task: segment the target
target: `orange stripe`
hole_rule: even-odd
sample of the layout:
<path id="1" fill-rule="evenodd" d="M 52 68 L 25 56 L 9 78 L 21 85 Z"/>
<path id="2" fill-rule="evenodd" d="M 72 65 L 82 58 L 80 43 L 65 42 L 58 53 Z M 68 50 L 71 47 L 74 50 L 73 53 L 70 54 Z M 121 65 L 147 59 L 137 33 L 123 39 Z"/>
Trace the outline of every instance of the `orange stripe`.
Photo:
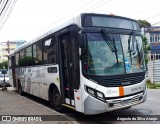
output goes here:
<path id="1" fill-rule="evenodd" d="M 119 96 L 124 96 L 124 87 L 119 87 Z"/>

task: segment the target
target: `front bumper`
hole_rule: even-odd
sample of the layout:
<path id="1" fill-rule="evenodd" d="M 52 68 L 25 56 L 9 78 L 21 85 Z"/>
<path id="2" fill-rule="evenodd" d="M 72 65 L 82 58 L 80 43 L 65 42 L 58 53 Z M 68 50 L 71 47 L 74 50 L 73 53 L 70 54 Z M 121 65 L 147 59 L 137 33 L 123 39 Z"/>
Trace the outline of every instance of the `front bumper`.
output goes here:
<path id="1" fill-rule="evenodd" d="M 145 102 L 147 97 L 147 91 L 144 92 L 140 93 L 139 93 L 135 95 L 125 97 L 121 98 L 113 99 L 106 100 L 106 103 L 103 102 L 98 100 L 93 97 L 89 95 L 88 96 L 84 102 L 84 114 L 98 114 L 102 113 L 116 110 L 125 108 L 138 104 Z"/>

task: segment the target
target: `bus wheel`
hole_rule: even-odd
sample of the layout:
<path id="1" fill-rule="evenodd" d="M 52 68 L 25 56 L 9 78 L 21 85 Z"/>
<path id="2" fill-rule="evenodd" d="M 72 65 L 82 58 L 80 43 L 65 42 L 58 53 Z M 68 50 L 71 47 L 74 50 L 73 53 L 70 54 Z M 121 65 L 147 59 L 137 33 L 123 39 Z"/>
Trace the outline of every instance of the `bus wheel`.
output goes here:
<path id="1" fill-rule="evenodd" d="M 20 95 L 23 95 L 22 86 L 21 88 L 21 83 L 19 81 L 18 86 L 18 91 Z"/>
<path id="2" fill-rule="evenodd" d="M 51 101 L 52 99 L 52 104 L 54 108 L 58 111 L 62 112 L 63 111 L 63 107 L 61 103 L 61 97 L 59 92 L 57 88 L 54 88 L 52 93 L 52 97 Z"/>

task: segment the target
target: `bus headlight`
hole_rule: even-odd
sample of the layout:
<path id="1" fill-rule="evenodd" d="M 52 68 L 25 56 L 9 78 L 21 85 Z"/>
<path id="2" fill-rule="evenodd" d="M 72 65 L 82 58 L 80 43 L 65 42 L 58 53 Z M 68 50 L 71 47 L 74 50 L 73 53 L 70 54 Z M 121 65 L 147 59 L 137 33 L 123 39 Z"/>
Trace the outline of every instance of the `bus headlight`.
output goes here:
<path id="1" fill-rule="evenodd" d="M 99 92 L 97 92 L 97 97 L 99 98 L 103 98 L 103 93 Z"/>
<path id="2" fill-rule="evenodd" d="M 93 89 L 89 88 L 87 88 L 88 93 L 92 95 L 95 95 L 95 93 Z"/>
<path id="3" fill-rule="evenodd" d="M 105 102 L 105 98 L 103 93 L 91 88 L 87 86 L 85 86 L 85 89 L 87 93 L 95 98 L 100 100 L 104 102 Z"/>

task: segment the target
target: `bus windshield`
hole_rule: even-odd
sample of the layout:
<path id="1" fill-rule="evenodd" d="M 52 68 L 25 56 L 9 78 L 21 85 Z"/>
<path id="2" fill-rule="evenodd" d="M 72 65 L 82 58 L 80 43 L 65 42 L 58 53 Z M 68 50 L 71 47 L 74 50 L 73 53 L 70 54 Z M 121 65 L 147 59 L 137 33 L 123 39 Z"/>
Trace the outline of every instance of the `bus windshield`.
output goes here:
<path id="1" fill-rule="evenodd" d="M 95 33 L 86 33 L 87 43 L 87 49 L 85 53 L 82 57 L 82 61 L 84 73 L 91 75 L 97 75 L 104 76 L 117 75 L 129 73 L 143 72 L 145 70 L 144 59 L 142 44 L 142 40 L 140 36 L 116 34 L 109 34 L 103 35 L 103 33 L 99 32 Z"/>

